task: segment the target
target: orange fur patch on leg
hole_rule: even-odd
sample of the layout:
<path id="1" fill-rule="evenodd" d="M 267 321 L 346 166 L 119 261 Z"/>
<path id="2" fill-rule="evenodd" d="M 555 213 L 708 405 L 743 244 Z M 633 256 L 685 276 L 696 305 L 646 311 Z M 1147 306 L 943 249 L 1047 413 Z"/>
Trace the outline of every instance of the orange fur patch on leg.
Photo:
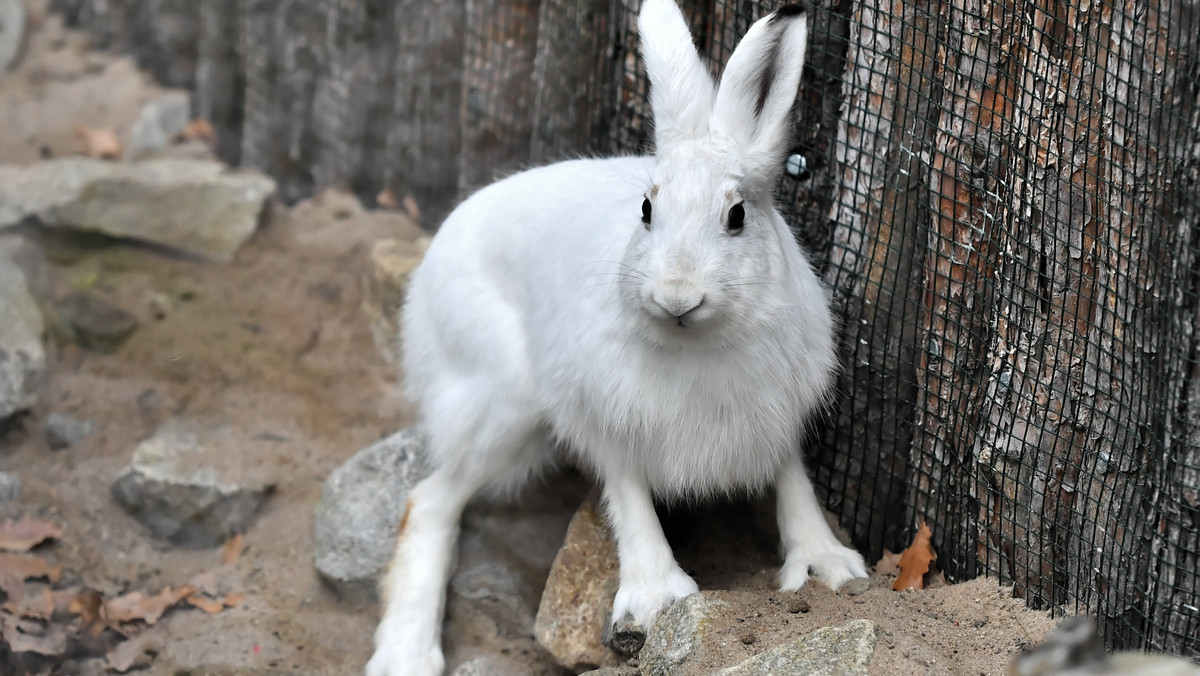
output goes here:
<path id="1" fill-rule="evenodd" d="M 405 529 L 412 507 L 412 501 L 410 497 L 406 503 L 404 512 L 397 528 L 396 535 L 397 533 L 397 538 L 401 537 Z"/>

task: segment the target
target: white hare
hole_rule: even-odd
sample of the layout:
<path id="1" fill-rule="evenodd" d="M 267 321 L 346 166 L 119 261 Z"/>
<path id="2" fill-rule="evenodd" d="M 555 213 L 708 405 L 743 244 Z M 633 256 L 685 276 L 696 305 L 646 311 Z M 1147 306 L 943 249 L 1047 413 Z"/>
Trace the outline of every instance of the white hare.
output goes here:
<path id="1" fill-rule="evenodd" d="M 383 590 L 386 600 L 368 676 L 430 676 L 443 672 L 440 630 L 460 515 L 467 501 L 479 490 L 508 491 L 551 461 L 559 445 L 598 476 L 620 556 L 620 581 L 611 616 L 648 627 L 670 602 L 697 591 L 697 584 L 677 565 L 654 511 L 653 498 L 700 497 L 776 485 L 785 562 L 779 576 L 782 590 L 798 589 L 813 575 L 834 588 L 867 572 L 860 554 L 840 544 L 825 521 L 800 457 L 799 441 L 807 419 L 825 400 L 836 366 L 833 322 L 825 290 L 775 207 L 771 195 L 781 168 L 807 43 L 807 18 L 802 10 L 788 6 L 755 23 L 736 49 L 717 88 L 699 59 L 683 16 L 673 0 L 645 0 L 638 21 L 655 123 L 656 156 L 568 161 L 521 173 L 482 189 L 450 214 L 412 278 L 402 319 L 407 385 L 430 434 L 429 452 L 437 469 L 414 488 Z"/>

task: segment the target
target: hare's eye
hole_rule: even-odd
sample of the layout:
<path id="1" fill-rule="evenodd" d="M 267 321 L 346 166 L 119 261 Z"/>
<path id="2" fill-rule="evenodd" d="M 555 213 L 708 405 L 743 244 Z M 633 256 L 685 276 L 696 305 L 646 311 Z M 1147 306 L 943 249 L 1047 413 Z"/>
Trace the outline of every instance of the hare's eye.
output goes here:
<path id="1" fill-rule="evenodd" d="M 649 199 L 645 198 L 641 207 L 641 219 L 648 229 L 651 221 L 652 207 Z"/>
<path id="2" fill-rule="evenodd" d="M 738 203 L 731 207 L 728 215 L 727 226 L 727 232 L 731 235 L 738 235 L 744 230 L 744 223 L 745 211 L 742 203 Z"/>

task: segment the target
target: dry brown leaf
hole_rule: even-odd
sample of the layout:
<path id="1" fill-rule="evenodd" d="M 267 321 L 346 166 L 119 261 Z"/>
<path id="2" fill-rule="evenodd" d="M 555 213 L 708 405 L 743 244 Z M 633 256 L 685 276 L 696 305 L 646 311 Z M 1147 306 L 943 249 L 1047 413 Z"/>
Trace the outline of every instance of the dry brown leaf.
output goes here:
<path id="1" fill-rule="evenodd" d="M 78 593 L 70 603 L 68 609 L 71 613 L 80 615 L 81 619 L 80 630 L 84 635 L 91 637 L 97 637 L 105 630 L 106 624 L 101 616 L 103 601 L 102 597 L 97 591 L 90 589 L 84 589 Z"/>
<path id="2" fill-rule="evenodd" d="M 0 522 L 0 550 L 22 553 L 47 540 L 60 538 L 63 533 L 62 529 L 50 522 L 34 519 L 25 518 L 15 521 L 10 519 Z"/>
<path id="3" fill-rule="evenodd" d="M 122 154 L 122 145 L 115 132 L 110 128 L 93 128 L 82 125 L 77 125 L 75 130 L 78 137 L 83 141 L 85 154 L 91 157 L 102 159 L 119 159 Z"/>
<path id="4" fill-rule="evenodd" d="M 401 209 L 401 204 L 393 190 L 389 188 L 385 188 L 377 195 L 376 199 L 377 205 L 381 208 L 389 210 L 396 210 Z"/>
<path id="5" fill-rule="evenodd" d="M 103 603 L 100 609 L 100 617 L 112 625 L 140 620 L 152 625 L 156 623 L 165 611 L 196 591 L 191 585 L 186 585 L 176 588 L 167 587 L 154 596 L 146 597 L 140 592 L 135 591 Z"/>
<path id="6" fill-rule="evenodd" d="M 900 573 L 893 585 L 893 589 L 897 591 L 910 588 L 922 589 L 924 585 L 923 577 L 928 572 L 931 562 L 937 559 L 930 542 L 931 532 L 926 523 L 922 520 L 912 544 L 902 553 L 899 563 Z"/>
<path id="7" fill-rule="evenodd" d="M 30 652 L 48 656 L 56 656 L 64 654 L 67 649 L 67 633 L 64 626 L 54 623 L 45 623 L 34 620 L 26 620 L 0 614 L 0 639 L 8 643 L 9 649 L 14 653 Z"/>
<path id="8" fill-rule="evenodd" d="M 224 565 L 231 565 L 237 562 L 245 549 L 244 537 L 243 534 L 238 534 L 225 542 L 221 554 L 221 563 Z"/>
<path id="9" fill-rule="evenodd" d="M 208 142 L 212 142 L 215 138 L 215 131 L 210 122 L 204 118 L 199 117 L 194 119 L 180 132 L 179 137 L 185 140 L 199 140 Z"/>
<path id="10" fill-rule="evenodd" d="M 402 207 L 405 212 L 413 221 L 420 222 L 420 210 L 418 204 L 415 199 L 411 194 L 406 194 L 402 200 Z"/>
<path id="11" fill-rule="evenodd" d="M 223 600 L 224 605 L 227 607 L 235 607 L 241 604 L 246 598 L 246 593 L 242 592 L 234 593 L 227 594 Z"/>
<path id="12" fill-rule="evenodd" d="M 891 576 L 896 576 L 900 574 L 899 562 L 902 554 L 892 552 L 885 549 L 882 556 L 875 566 L 875 572 L 879 574 Z"/>
<path id="13" fill-rule="evenodd" d="M 187 603 L 209 614 L 216 614 L 221 612 L 225 607 L 224 603 L 220 600 L 215 600 L 202 595 L 190 595 L 185 599 Z"/>
<path id="14" fill-rule="evenodd" d="M 117 673 L 125 673 L 136 668 L 140 669 L 149 667 L 153 657 L 163 650 L 165 642 L 161 629 L 155 628 L 142 632 L 119 644 L 105 656 L 105 666 L 106 670 Z"/>
<path id="15" fill-rule="evenodd" d="M 214 572 L 206 571 L 195 576 L 187 583 L 195 588 L 197 593 L 201 593 L 213 597 L 219 595 L 219 585 Z"/>
<path id="16" fill-rule="evenodd" d="M 61 577 L 61 569 L 50 566 L 40 557 L 29 555 L 20 555 L 8 554 L 0 552 L 0 574 L 5 573 L 13 574 L 22 580 L 38 578 L 44 578 L 53 583 L 58 581 Z"/>
<path id="17" fill-rule="evenodd" d="M 20 617 L 43 620 L 50 620 L 55 610 L 54 598 L 48 586 L 39 586 L 39 591 L 32 594 L 21 594 L 15 597 L 10 595 L 9 600 L 1 607 L 6 611 Z"/>

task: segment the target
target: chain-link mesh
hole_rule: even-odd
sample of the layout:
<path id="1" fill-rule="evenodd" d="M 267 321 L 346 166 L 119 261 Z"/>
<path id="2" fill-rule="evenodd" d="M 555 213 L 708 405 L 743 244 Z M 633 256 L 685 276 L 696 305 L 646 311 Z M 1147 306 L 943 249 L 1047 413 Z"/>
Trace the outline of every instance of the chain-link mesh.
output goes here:
<path id="1" fill-rule="evenodd" d="M 1200 657 L 1200 373 L 1196 355 L 1197 235 L 1200 231 L 1200 8 L 1183 0 L 1135 0 L 1119 5 L 1103 2 L 950 0 L 898 3 L 865 0 L 816 8 L 809 64 L 798 103 L 792 174 L 785 174 L 778 195 L 786 216 L 822 266 L 843 320 L 843 374 L 836 411 L 811 449 L 810 465 L 840 521 L 871 556 L 902 547 L 922 518 L 931 526 L 941 566 L 951 580 L 996 574 L 1034 607 L 1098 613 L 1109 645 L 1147 647 Z M 701 51 L 718 65 L 750 23 L 775 2 L 685 2 Z M 645 80 L 627 61 L 619 86 L 615 149 L 629 150 L 644 141 L 645 108 L 627 105 L 644 97 Z"/>
<path id="2" fill-rule="evenodd" d="M 1035 607 L 1098 613 L 1109 646 L 1154 648 L 1200 657 L 1200 273 L 1200 7 L 1195 0 L 905 0 L 826 0 L 814 9 L 808 66 L 799 95 L 790 167 L 778 189 L 779 204 L 831 287 L 842 322 L 842 372 L 834 411 L 810 447 L 810 467 L 831 508 L 869 557 L 904 546 L 921 518 L 930 524 L 941 567 L 952 581 L 995 574 Z M 636 0 L 321 0 L 212 0 L 201 13 L 188 3 L 141 3 L 130 0 L 53 0 L 65 13 L 104 35 L 144 35 L 146 26 L 202 24 L 195 30 L 166 31 L 171 49 L 143 50 L 156 72 L 195 71 L 200 114 L 213 115 L 245 162 L 271 171 L 288 200 L 341 181 L 372 200 L 380 187 L 414 197 L 433 226 L 456 196 L 524 166 L 591 152 L 640 152 L 649 149 L 648 86 L 637 57 Z M 750 24 L 777 4 L 758 0 L 682 0 L 697 44 L 716 74 Z"/>

